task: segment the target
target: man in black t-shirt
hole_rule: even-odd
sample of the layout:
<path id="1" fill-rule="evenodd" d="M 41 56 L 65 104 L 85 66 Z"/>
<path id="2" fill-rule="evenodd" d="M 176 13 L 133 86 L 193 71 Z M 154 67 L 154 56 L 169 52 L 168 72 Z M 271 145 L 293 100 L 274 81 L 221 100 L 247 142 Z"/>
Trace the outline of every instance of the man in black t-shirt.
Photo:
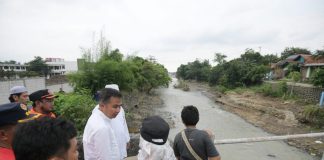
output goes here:
<path id="1" fill-rule="evenodd" d="M 196 129 L 196 124 L 198 123 L 199 119 L 199 114 L 198 109 L 194 106 L 185 106 L 182 111 L 181 113 L 181 117 L 183 122 L 186 127 L 187 128 L 183 131 L 177 134 L 174 140 L 174 145 L 173 147 L 175 155 L 177 159 L 184 160 L 192 160 L 199 159 L 199 158 L 203 160 L 221 160 L 220 156 L 208 134 L 206 131 Z M 188 144 L 185 144 L 187 140 Z"/>

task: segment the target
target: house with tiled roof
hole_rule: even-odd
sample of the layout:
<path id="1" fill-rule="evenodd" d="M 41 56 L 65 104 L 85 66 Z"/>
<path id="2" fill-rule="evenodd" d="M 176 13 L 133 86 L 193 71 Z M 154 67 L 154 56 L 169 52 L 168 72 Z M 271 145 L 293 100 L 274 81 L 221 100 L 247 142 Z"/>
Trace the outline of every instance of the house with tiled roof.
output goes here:
<path id="1" fill-rule="evenodd" d="M 291 64 L 296 64 L 300 68 L 300 72 L 302 76 L 302 80 L 304 81 L 310 78 L 312 72 L 318 68 L 324 67 L 324 56 L 317 56 L 305 54 L 299 54 L 295 55 L 292 55 L 283 60 L 280 61 L 276 63 L 271 64 L 272 76 L 273 79 L 280 79 L 285 77 L 286 75 L 287 77 L 288 69 L 288 65 Z"/>
<path id="2" fill-rule="evenodd" d="M 301 69 L 302 79 L 303 81 L 309 79 L 311 75 L 316 69 L 320 68 L 324 68 L 324 56 L 314 56 L 310 55 L 308 56 L 304 56 L 304 58 L 305 62 L 301 65 Z"/>

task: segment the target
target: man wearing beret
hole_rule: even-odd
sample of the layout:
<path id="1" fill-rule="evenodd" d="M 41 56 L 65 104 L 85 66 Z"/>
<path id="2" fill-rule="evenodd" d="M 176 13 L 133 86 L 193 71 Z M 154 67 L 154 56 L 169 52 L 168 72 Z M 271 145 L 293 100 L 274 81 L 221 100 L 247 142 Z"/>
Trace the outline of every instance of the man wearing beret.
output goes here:
<path id="1" fill-rule="evenodd" d="M 31 118 L 30 119 L 31 115 L 28 114 L 26 105 L 25 105 L 21 103 L 10 103 L 6 104 L 0 105 L 0 160 L 14 160 L 15 158 L 14 154 L 12 150 L 12 144 L 14 132 L 16 127 L 17 123 L 23 122 L 28 120 L 37 118 L 39 116 L 35 116 Z"/>
<path id="2" fill-rule="evenodd" d="M 145 118 L 142 123 L 142 126 L 140 130 L 140 139 L 139 146 L 140 148 L 137 156 L 138 160 L 176 160 L 173 150 L 170 145 L 167 139 L 168 139 L 169 131 L 170 129 L 168 123 L 164 121 L 161 117 L 157 116 L 153 116 L 151 117 Z"/>
<path id="3" fill-rule="evenodd" d="M 29 95 L 29 99 L 33 102 L 32 106 L 33 106 L 31 110 L 30 111 L 31 114 L 39 114 L 53 118 L 56 118 L 55 114 L 52 112 L 54 109 L 54 104 L 53 106 L 54 98 L 58 97 L 54 95 L 48 90 L 48 89 L 42 89 L 44 90 L 39 90 Z"/>
<path id="4" fill-rule="evenodd" d="M 26 105 L 27 105 L 28 97 L 28 92 L 26 88 L 27 87 L 21 86 L 15 86 L 10 89 L 10 94 L 9 98 L 8 98 L 10 102 L 17 102 L 22 103 Z"/>

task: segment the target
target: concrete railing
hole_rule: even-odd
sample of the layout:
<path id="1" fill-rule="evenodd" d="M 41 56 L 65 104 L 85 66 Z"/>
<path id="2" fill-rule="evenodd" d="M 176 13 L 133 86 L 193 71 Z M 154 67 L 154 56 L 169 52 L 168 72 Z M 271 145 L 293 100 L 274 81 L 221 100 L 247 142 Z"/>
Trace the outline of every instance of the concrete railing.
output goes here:
<path id="1" fill-rule="evenodd" d="M 324 137 L 324 132 L 320 132 L 322 133 L 317 133 L 299 134 L 291 135 L 275 136 L 263 137 L 259 137 L 245 138 L 231 139 L 215 140 L 214 143 L 216 145 L 229 144 L 246 143 L 258 142 L 271 141 L 285 140 L 290 139 L 305 138 L 320 137 Z M 321 159 L 322 160 L 324 160 L 324 152 Z"/>

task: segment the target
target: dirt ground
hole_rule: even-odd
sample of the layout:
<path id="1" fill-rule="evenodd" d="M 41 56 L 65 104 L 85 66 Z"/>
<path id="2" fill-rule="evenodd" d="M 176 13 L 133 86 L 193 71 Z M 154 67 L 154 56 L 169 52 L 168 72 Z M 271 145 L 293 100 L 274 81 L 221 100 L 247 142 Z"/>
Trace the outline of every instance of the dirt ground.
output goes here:
<path id="1" fill-rule="evenodd" d="M 316 129 L 306 124 L 300 123 L 297 118 L 300 117 L 305 104 L 299 104 L 295 101 L 285 101 L 279 98 L 266 97 L 256 93 L 250 91 L 246 91 L 242 93 L 231 92 L 224 94 L 222 94 L 214 90 L 206 84 L 204 84 L 193 82 L 189 82 L 190 90 L 195 91 L 201 91 L 207 96 L 212 99 L 217 103 L 225 110 L 236 114 L 244 119 L 248 122 L 256 126 L 261 128 L 267 132 L 278 135 L 297 134 L 316 132 L 323 132 L 324 129 Z M 321 157 L 324 151 L 324 144 L 315 143 L 315 141 L 320 141 L 324 143 L 324 138 L 305 138 L 301 139 L 290 140 L 286 141 L 288 144 L 302 149 L 306 151 L 311 155 Z"/>

